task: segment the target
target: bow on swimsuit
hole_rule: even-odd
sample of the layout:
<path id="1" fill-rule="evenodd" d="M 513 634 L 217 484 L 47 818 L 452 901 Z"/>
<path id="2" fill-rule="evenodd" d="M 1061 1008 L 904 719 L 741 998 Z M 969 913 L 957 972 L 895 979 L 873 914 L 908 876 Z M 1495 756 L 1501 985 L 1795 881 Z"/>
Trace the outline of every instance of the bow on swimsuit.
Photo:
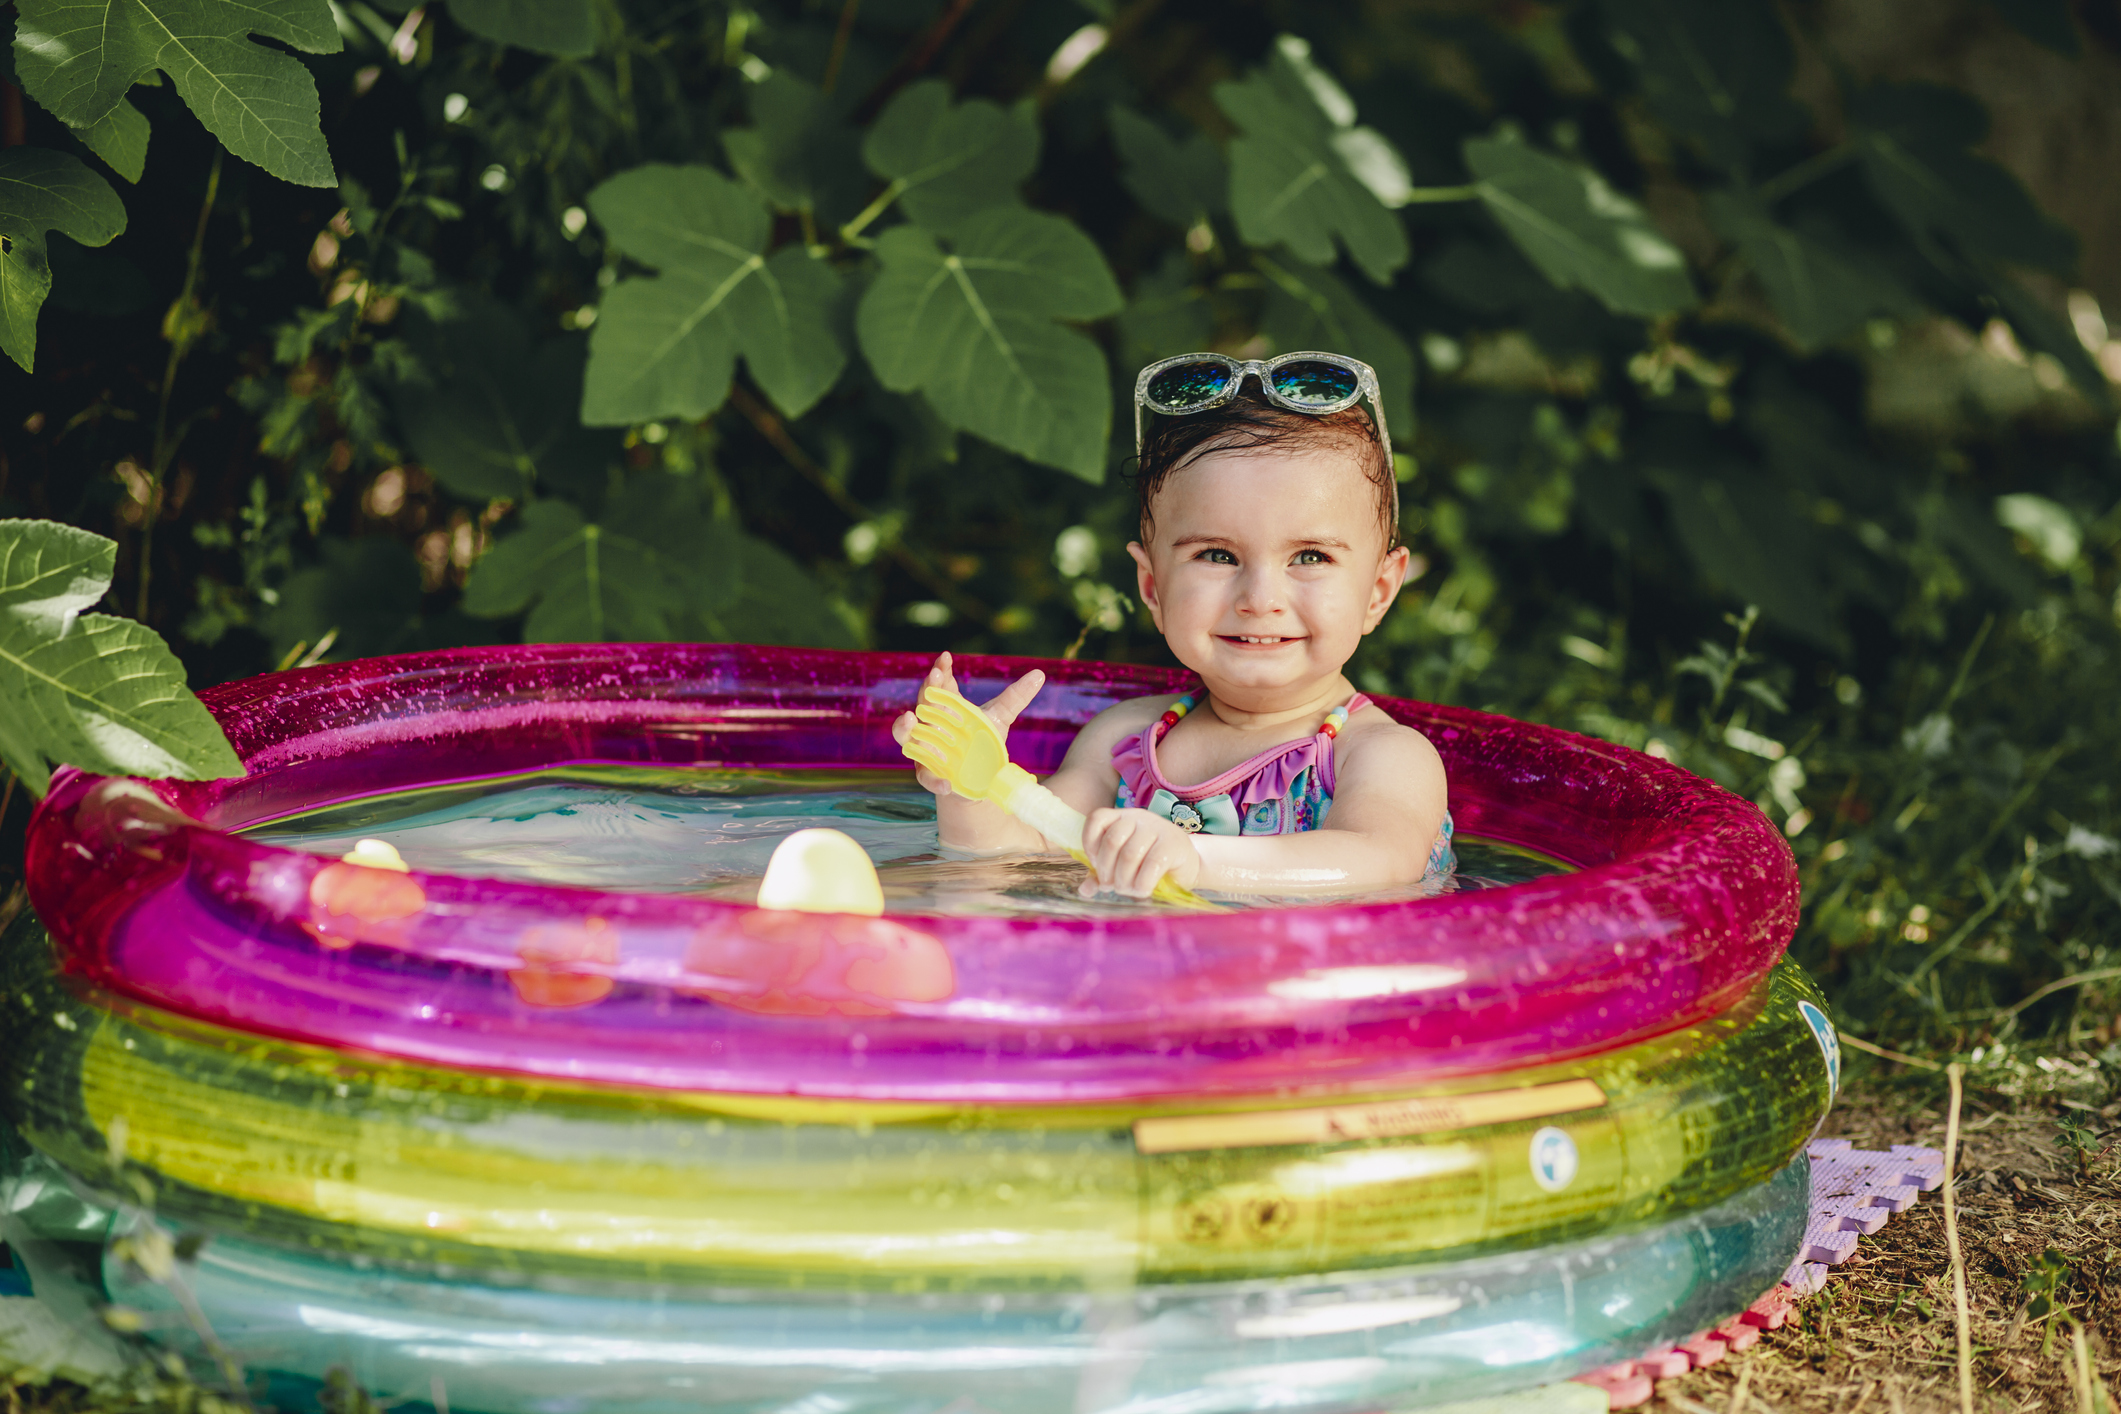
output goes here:
<path id="1" fill-rule="evenodd" d="M 1121 779 L 1114 801 L 1118 808 L 1143 808 L 1171 820 L 1183 830 L 1221 835 L 1276 835 L 1320 829 L 1331 806 L 1334 788 L 1334 740 L 1351 713 L 1370 703 L 1360 692 L 1328 715 L 1317 734 L 1262 753 L 1202 783 L 1184 787 L 1170 782 L 1161 771 L 1155 755 L 1157 742 L 1201 700 L 1198 692 L 1183 696 L 1146 729 L 1115 744 L 1111 760 Z M 1424 879 L 1441 879 L 1456 865 L 1452 847 L 1453 823 L 1448 810 L 1429 857 Z"/>

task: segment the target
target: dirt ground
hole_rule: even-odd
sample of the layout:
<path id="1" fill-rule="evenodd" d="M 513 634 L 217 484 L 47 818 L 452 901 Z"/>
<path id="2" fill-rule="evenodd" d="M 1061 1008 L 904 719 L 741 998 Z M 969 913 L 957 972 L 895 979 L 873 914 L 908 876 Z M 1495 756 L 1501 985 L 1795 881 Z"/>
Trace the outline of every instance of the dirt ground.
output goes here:
<path id="1" fill-rule="evenodd" d="M 2066 1323 L 2029 1309 L 2028 1277 L 2040 1285 L 2050 1273 L 2061 1302 L 2082 1324 L 2107 1404 L 2088 1407 L 2121 1414 L 2121 1197 L 2121 1102 L 2094 1108 L 2049 1097 L 2016 1101 L 1971 1087 L 1964 1102 L 1957 1202 L 1959 1235 L 1967 1267 L 1975 1394 L 1979 1414 L 2087 1410 L 2081 1385 L 2072 1387 L 2073 1348 Z M 1923 1414 L 1959 1411 L 1954 1310 L 1941 1195 L 1933 1193 L 1868 1237 L 1781 1331 L 1768 1335 L 1746 1354 L 1661 1385 L 1648 1410 L 1740 1414 L 1739 1387 L 1744 1384 L 1744 1412 L 1830 1411 L 1840 1414 Z M 1943 1146 L 1948 1100 L 1941 1076 L 1861 1086 L 1843 1098 L 1824 1130 L 1867 1149 L 1901 1143 Z M 2060 1142 L 2065 1114 L 2091 1146 L 2080 1165 L 2078 1147 Z"/>

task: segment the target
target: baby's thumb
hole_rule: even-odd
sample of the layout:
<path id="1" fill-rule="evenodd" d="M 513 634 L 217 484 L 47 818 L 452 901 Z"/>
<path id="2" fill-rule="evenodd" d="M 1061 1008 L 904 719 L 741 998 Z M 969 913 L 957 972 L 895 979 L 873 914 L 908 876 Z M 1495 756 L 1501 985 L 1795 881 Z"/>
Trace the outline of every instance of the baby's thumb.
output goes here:
<path id="1" fill-rule="evenodd" d="M 1005 728 L 1011 725 L 1036 696 L 1044 684 L 1045 676 L 1042 671 L 1034 669 L 1008 686 L 996 697 L 985 705 L 985 709 L 996 723 Z"/>

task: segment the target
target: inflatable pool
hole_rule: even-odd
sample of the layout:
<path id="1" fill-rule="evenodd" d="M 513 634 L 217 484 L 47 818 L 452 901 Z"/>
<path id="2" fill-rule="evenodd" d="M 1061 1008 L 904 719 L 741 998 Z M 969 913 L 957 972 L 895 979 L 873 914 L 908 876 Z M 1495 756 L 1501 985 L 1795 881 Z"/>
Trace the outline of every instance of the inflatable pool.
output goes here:
<path id="1" fill-rule="evenodd" d="M 1576 1372 L 1715 1323 L 1773 1284 L 1797 1249 L 1807 1194 L 1801 1149 L 1833 1096 L 1833 1035 L 1811 984 L 1779 958 L 1796 920 L 1795 866 L 1778 832 L 1752 806 L 1670 765 L 1605 743 L 1461 709 L 1382 702 L 1438 744 L 1462 837 L 1556 863 L 1501 886 L 1207 914 L 1030 901 L 926 859 L 885 917 L 778 913 L 744 903 L 743 867 L 702 870 L 669 822 L 711 815 L 725 833 L 779 810 L 870 817 L 926 836 L 887 724 L 912 701 L 927 663 L 899 655 L 662 645 L 468 650 L 306 669 L 206 693 L 251 773 L 231 782 L 142 784 L 63 774 L 32 824 L 29 871 L 36 914 L 5 946 L 10 1047 L 0 1105 L 44 1165 L 113 1217 L 211 1240 L 176 1274 L 235 1353 L 298 1380 L 342 1362 L 394 1393 L 423 1362 L 451 1375 L 457 1409 L 575 1408 L 533 1361 L 486 1383 L 456 1381 L 534 1347 L 609 1374 L 610 1407 L 650 1407 L 696 1376 L 730 1409 L 861 1386 L 860 1408 L 922 1410 L 1066 1383 L 1065 1409 L 1339 1407 L 1407 1395 L 1454 1398 Z M 565 791 L 583 781 L 728 799 L 743 809 L 652 809 L 661 875 L 574 848 L 566 869 L 440 838 L 469 814 L 522 831 L 559 817 L 578 840 L 606 828 Z M 1079 723 L 1119 698 L 1171 688 L 1171 673 L 1047 662 L 1052 683 L 1011 735 L 1020 762 L 1051 770 Z M 406 873 L 342 861 L 334 830 L 399 828 Z M 106 1289 L 144 1307 L 168 1291 L 115 1262 Z M 1026 665 L 972 658 L 958 667 L 976 697 Z"/>

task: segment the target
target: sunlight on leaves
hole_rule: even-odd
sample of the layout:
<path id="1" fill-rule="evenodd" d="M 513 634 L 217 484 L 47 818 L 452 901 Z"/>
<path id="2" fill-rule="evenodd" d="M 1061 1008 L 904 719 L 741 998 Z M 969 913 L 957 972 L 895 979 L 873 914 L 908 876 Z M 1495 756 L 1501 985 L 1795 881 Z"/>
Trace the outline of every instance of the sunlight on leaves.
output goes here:
<path id="1" fill-rule="evenodd" d="M 115 561 L 116 543 L 85 531 L 44 521 L 0 520 L 0 760 L 40 797 L 49 783 L 49 761 L 107 774 L 203 779 L 242 775 L 244 770 L 215 721 L 187 688 L 181 666 L 153 630 L 131 620 L 82 612 L 108 591 Z"/>
<path id="2" fill-rule="evenodd" d="M 343 44 L 326 0 L 273 0 L 259 5 L 222 0 L 23 0 L 19 7 L 14 56 L 22 84 L 32 97 L 71 127 L 93 128 L 124 102 L 126 91 L 158 70 L 168 74 L 199 121 L 233 153 L 298 186 L 329 187 L 337 182 L 319 123 L 319 99 L 314 81 L 300 60 L 252 40 L 253 34 L 310 54 L 338 53 Z"/>
<path id="3" fill-rule="evenodd" d="M 151 132 L 149 120 L 128 100 L 123 100 L 98 122 L 74 131 L 86 146 L 128 182 L 137 183 L 144 172 Z"/>
<path id="4" fill-rule="evenodd" d="M 37 315 L 52 286 L 45 232 L 55 229 L 87 246 L 103 246 L 126 228 L 126 210 L 109 184 L 71 156 L 33 147 L 17 147 L 0 151 L 0 234 L 6 249 L 0 255 L 0 347 L 26 371 L 33 370 Z"/>
<path id="5" fill-rule="evenodd" d="M 1463 145 L 1467 165 L 1480 180 L 1480 197 L 1528 258 L 1558 286 L 1583 289 L 1617 313 L 1652 316 L 1687 308 L 1696 301 L 1693 285 L 1680 251 L 1650 223 L 1640 206 L 1617 193 L 1592 170 L 1509 139 L 1476 137 Z"/>
<path id="6" fill-rule="evenodd" d="M 1344 90 L 1312 62 L 1308 45 L 1293 36 L 1282 36 L 1267 66 L 1246 78 L 1216 85 L 1215 102 L 1243 134 L 1229 144 L 1229 203 L 1245 241 L 1259 247 L 1285 246 L 1300 260 L 1313 265 L 1331 265 L 1337 242 L 1370 279 L 1382 285 L 1410 258 L 1405 228 L 1387 205 L 1403 203 L 1410 188 L 1403 161 L 1379 133 L 1354 126 L 1355 109 Z"/>

